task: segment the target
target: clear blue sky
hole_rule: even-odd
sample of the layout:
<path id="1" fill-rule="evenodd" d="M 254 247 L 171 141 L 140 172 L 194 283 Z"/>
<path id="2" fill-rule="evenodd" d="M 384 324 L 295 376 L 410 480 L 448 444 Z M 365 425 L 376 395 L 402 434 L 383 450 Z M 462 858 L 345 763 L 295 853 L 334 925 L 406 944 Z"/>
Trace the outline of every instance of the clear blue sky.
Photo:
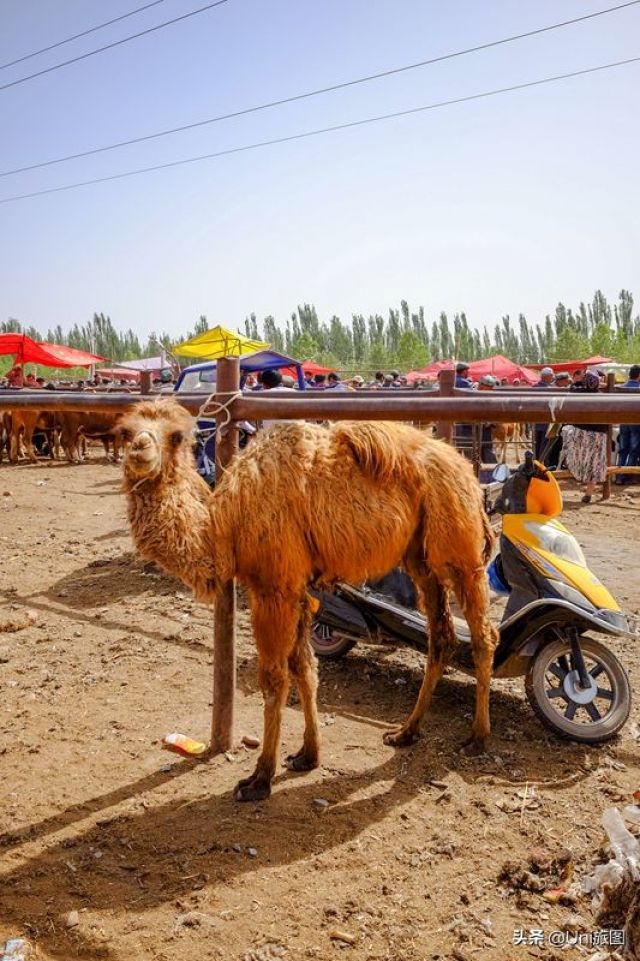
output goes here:
<path id="1" fill-rule="evenodd" d="M 471 325 L 493 324 L 505 312 L 538 320 L 560 300 L 572 306 L 599 287 L 612 299 L 623 286 L 640 295 L 639 114 L 640 63 L 588 77 L 176 169 L 0 206 L 0 319 L 12 316 L 41 329 L 87 321 L 95 310 L 110 314 L 117 327 L 181 333 L 203 312 L 211 320 L 236 328 L 250 311 L 284 320 L 301 301 L 315 302 L 320 315 L 380 312 L 406 298 L 413 307 L 424 303 L 430 319 L 440 311 L 466 311 Z M 608 0 L 449 0 L 230 0 L 224 6 L 0 94 L 3 169 L 199 119 L 504 36 L 609 6 Z M 326 96 L 115 152 L 0 180 L 2 197 L 476 92 L 640 54 L 640 6 L 563 30 Z M 141 0 L 2 0 L 1 63 L 140 5 Z M 0 72 L 1 83 L 200 6 L 203 0 L 168 0 L 159 6 L 44 56 Z"/>

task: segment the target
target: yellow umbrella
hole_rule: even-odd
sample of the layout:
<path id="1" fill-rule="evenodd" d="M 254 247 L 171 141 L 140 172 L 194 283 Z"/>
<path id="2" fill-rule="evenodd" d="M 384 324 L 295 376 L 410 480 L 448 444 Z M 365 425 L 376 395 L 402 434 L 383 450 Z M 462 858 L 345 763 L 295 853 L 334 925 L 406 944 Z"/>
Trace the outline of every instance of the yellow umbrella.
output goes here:
<path id="1" fill-rule="evenodd" d="M 224 328 L 219 325 L 173 348 L 174 353 L 190 357 L 195 357 L 210 360 L 226 357 L 237 357 L 268 348 L 269 344 L 247 338 Z"/>

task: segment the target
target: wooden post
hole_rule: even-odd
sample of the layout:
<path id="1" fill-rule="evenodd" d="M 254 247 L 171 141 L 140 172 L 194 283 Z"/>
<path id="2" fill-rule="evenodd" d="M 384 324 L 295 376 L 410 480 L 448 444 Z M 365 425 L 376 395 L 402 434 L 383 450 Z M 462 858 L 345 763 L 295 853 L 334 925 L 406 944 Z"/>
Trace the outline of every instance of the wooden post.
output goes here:
<path id="1" fill-rule="evenodd" d="M 141 394 L 146 395 L 151 394 L 151 371 L 147 370 L 142 370 L 140 373 L 140 390 Z"/>
<path id="2" fill-rule="evenodd" d="M 440 371 L 439 378 L 439 393 L 441 397 L 454 397 L 455 370 L 445 370 Z M 438 421 L 436 424 L 436 434 L 437 438 L 442 439 L 451 445 L 453 436 L 453 425 L 451 421 Z"/>
<path id="3" fill-rule="evenodd" d="M 603 491 L 602 496 L 603 500 L 608 500 L 611 495 L 611 474 L 609 470 L 612 464 L 613 427 L 610 423 L 607 428 L 607 446 L 606 453 L 607 475 L 603 484 Z M 613 393 L 615 386 L 615 374 L 611 372 L 607 374 L 607 380 L 606 389 L 607 393 Z"/>
<path id="4" fill-rule="evenodd" d="M 216 597 L 214 616 L 213 689 L 213 699 L 210 753 L 214 754 L 231 750 L 234 738 L 234 704 L 236 680 L 236 650 L 235 639 L 236 617 L 236 594 L 234 581 L 229 581 L 222 586 Z M 238 451 L 238 434 L 232 421 L 228 422 L 225 413 L 220 413 L 216 418 L 217 425 L 216 446 L 216 474 L 219 479 Z M 217 380 L 216 391 L 222 403 L 228 401 L 232 393 L 239 390 L 240 378 L 239 358 L 224 358 L 217 361 Z"/>

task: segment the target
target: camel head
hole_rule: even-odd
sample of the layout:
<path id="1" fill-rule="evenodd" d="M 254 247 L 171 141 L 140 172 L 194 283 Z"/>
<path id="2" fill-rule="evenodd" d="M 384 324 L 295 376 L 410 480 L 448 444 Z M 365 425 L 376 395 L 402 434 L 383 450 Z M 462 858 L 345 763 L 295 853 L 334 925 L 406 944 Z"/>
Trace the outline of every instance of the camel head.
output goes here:
<path id="1" fill-rule="evenodd" d="M 173 399 L 142 402 L 121 417 L 116 428 L 127 445 L 124 460 L 125 481 L 133 487 L 143 481 L 162 477 L 166 478 L 174 476 L 176 472 L 193 468 L 192 446 L 195 421 L 187 411 Z"/>

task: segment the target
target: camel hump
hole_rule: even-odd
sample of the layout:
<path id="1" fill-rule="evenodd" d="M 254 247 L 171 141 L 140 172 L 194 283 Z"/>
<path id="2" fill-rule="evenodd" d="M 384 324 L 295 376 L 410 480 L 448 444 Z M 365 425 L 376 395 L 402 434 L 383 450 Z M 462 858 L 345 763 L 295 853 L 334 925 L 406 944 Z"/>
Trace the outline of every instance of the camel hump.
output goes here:
<path id="1" fill-rule="evenodd" d="M 384 422 L 371 423 L 364 422 L 360 423 L 344 423 L 334 427 L 334 435 L 337 441 L 345 445 L 362 471 L 377 480 L 383 481 L 390 478 L 404 462 L 402 436 L 404 430 L 402 426 Z"/>

